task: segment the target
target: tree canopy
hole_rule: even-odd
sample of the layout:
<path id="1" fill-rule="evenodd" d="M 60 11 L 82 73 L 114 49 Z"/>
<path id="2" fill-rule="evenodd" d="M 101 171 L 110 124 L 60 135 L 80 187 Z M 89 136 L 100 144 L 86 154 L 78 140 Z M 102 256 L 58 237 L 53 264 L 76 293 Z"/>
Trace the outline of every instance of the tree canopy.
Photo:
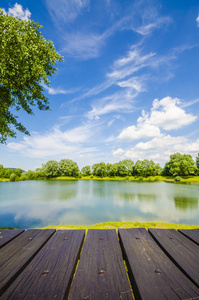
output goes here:
<path id="1" fill-rule="evenodd" d="M 199 170 L 199 152 L 198 155 L 196 158 L 196 165 Z"/>
<path id="2" fill-rule="evenodd" d="M 191 155 L 185 154 L 175 153 L 171 155 L 170 156 L 170 161 L 166 163 L 164 169 L 163 173 L 166 175 L 177 176 L 184 176 L 193 175 L 197 172 L 196 165 Z"/>
<path id="3" fill-rule="evenodd" d="M 60 159 L 59 166 L 59 171 L 60 175 L 65 176 L 71 176 L 75 177 L 79 175 L 79 168 L 76 162 L 71 161 L 73 160 L 67 159 L 62 159 L 61 161 Z"/>
<path id="4" fill-rule="evenodd" d="M 49 110 L 49 102 L 47 97 L 43 94 L 44 90 L 42 86 L 42 82 L 49 86 L 50 82 L 47 76 L 52 76 L 56 71 L 56 62 L 63 60 L 62 56 L 56 51 L 52 41 L 48 41 L 42 36 L 40 31 L 41 25 L 31 20 L 22 20 L 9 15 L 3 14 L 3 12 L 0 8 L 0 142 L 5 143 L 8 137 L 16 137 L 15 129 L 29 135 L 28 131 L 17 119 L 16 112 L 18 112 L 21 108 L 29 114 L 33 114 L 33 107 L 36 106 L 41 110 Z"/>

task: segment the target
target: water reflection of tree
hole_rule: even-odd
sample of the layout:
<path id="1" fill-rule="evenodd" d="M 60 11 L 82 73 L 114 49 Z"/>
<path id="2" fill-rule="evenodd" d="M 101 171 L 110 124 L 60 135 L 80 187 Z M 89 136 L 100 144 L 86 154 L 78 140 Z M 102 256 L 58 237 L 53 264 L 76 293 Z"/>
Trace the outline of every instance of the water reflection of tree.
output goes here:
<path id="1" fill-rule="evenodd" d="M 157 200 L 157 196 L 156 195 L 148 194 L 137 194 L 137 197 L 140 202 L 155 202 Z"/>
<path id="2" fill-rule="evenodd" d="M 58 200 L 64 201 L 65 200 L 69 200 L 77 195 L 78 189 L 77 187 L 78 183 L 77 181 L 45 181 L 46 189 L 45 187 L 42 191 L 42 195 L 41 193 L 39 198 L 43 199 L 41 200 L 47 202 Z"/>
<path id="3" fill-rule="evenodd" d="M 68 200 L 76 197 L 78 191 L 76 190 L 78 189 L 70 189 L 60 192 L 59 196 L 59 200 Z"/>
<path id="4" fill-rule="evenodd" d="M 124 192 L 120 193 L 116 196 L 121 200 L 119 201 L 124 201 L 129 203 L 133 202 L 136 198 L 136 194 L 131 193 L 127 193 Z"/>
<path id="5" fill-rule="evenodd" d="M 120 194 L 118 195 L 120 199 L 121 201 L 121 199 L 125 201 L 131 202 L 137 200 L 140 202 L 154 202 L 158 199 L 157 198 L 155 195 L 147 194 L 139 194 L 123 192 L 122 193 L 118 193 Z"/>
<path id="6" fill-rule="evenodd" d="M 189 209 L 194 210 L 198 208 L 198 198 L 179 197 L 174 197 L 174 201 L 176 209 L 183 210 L 183 211 L 187 211 Z"/>

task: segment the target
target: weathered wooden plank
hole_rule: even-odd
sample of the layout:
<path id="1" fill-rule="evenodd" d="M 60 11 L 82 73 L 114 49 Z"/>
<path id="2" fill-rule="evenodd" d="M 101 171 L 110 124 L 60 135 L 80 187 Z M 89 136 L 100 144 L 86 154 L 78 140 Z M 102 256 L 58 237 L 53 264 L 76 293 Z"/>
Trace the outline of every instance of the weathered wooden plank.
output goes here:
<path id="1" fill-rule="evenodd" d="M 199 246 L 175 230 L 173 229 L 149 229 L 150 233 L 163 250 L 182 271 L 199 287 Z"/>
<path id="2" fill-rule="evenodd" d="M 0 230 L 0 248 L 1 248 L 11 241 L 23 232 L 25 231 L 23 230 Z"/>
<path id="3" fill-rule="evenodd" d="M 2 248 L 0 250 L 0 296 L 14 280 L 27 265 L 35 255 L 41 248 L 51 236 L 55 230 L 51 229 L 47 230 L 39 230 L 31 229 L 24 232 L 12 241 Z"/>
<path id="4" fill-rule="evenodd" d="M 178 230 L 178 231 L 193 241 L 198 245 L 199 245 L 199 229 L 187 230 L 181 229 L 183 230 Z"/>
<path id="5" fill-rule="evenodd" d="M 121 241 L 121 245 L 126 259 L 130 280 L 137 300 L 138 299 L 147 299 L 160 300 L 167 299 L 171 300 L 176 299 L 185 299 L 197 297 L 199 296 L 199 290 L 177 267 L 167 256 L 161 249 L 145 229 L 134 228 L 136 229 L 119 229 L 119 236 Z"/>
<path id="6" fill-rule="evenodd" d="M 59 230 L 54 234 L 26 268 L 17 278 L 6 291 L 3 295 L 1 299 L 35 299 L 39 300 L 44 299 L 63 299 L 67 296 L 69 289 L 75 270 L 85 233 L 85 230 Z"/>
<path id="7" fill-rule="evenodd" d="M 118 240 L 117 235 L 115 230 L 89 230 L 84 244 L 79 263 L 68 299 L 71 300 L 79 300 L 84 299 L 91 300 L 100 300 L 111 299 L 115 300 L 122 299 L 133 299 L 130 286 L 128 282 L 127 276 L 124 265 L 123 259 Z"/>

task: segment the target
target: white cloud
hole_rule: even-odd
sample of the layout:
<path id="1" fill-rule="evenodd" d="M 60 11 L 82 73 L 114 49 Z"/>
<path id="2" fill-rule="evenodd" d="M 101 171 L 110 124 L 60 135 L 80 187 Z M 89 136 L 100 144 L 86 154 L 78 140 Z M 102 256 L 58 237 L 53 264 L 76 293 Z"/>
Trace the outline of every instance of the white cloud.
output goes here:
<path id="1" fill-rule="evenodd" d="M 166 97 L 161 100 L 155 99 L 152 105 L 151 113 L 150 115 L 144 111 L 142 111 L 142 116 L 138 118 L 137 122 L 137 126 L 130 126 L 124 129 L 120 134 L 118 138 L 123 141 L 131 141 L 144 138 L 157 137 L 161 135 L 160 129 L 163 129 L 167 131 L 181 128 L 194 122 L 197 118 L 197 117 L 187 113 L 183 109 L 176 105 L 180 105 L 180 100 L 176 98 Z"/>
<path id="2" fill-rule="evenodd" d="M 119 149 L 112 151 L 112 154 L 115 156 L 119 156 L 123 155 L 125 151 L 123 149 L 119 148 Z"/>
<path id="3" fill-rule="evenodd" d="M 72 22 L 81 14 L 83 10 L 88 8 L 90 3 L 90 0 L 55 0 L 57 1 L 51 0 L 46 0 L 46 4 L 49 11 L 53 20 L 57 23 L 57 22 L 64 23 L 62 22 L 67 23 Z"/>
<path id="4" fill-rule="evenodd" d="M 196 20 L 197 24 L 198 28 L 199 26 L 199 14 Z"/>
<path id="5" fill-rule="evenodd" d="M 180 137 L 173 137 L 169 135 L 165 135 L 161 134 L 160 136 L 156 137 L 149 141 L 144 143 L 145 142 L 141 142 L 137 144 L 136 145 L 133 149 L 140 150 L 148 151 L 151 150 L 155 150 L 159 149 L 160 152 L 165 149 L 169 149 L 173 148 L 173 152 L 175 149 L 176 145 L 181 145 L 187 142 L 187 139 L 184 137 L 178 136 Z M 176 146 L 178 147 L 180 146 Z"/>
<path id="6" fill-rule="evenodd" d="M 147 121 L 152 124 L 160 127 L 166 130 L 178 129 L 184 127 L 182 126 L 188 125 L 194 122 L 197 118 L 198 117 L 191 115 L 193 114 L 188 114 L 181 108 L 176 105 L 180 105 L 180 100 L 176 98 L 166 97 L 161 100 L 156 99 L 153 101 L 153 105 L 151 114 L 150 119 Z M 142 121 L 142 119 L 139 120 Z"/>
<path id="7" fill-rule="evenodd" d="M 131 141 L 144 138 L 149 138 L 160 135 L 160 129 L 156 126 L 146 124 L 142 124 L 140 127 L 132 126 L 130 126 L 126 128 L 122 131 L 118 137 L 120 140 L 125 141 Z"/>
<path id="8" fill-rule="evenodd" d="M 162 165 L 167 161 L 169 161 L 169 156 L 173 153 L 179 152 L 183 154 L 190 154 L 193 156 L 194 160 L 197 155 L 199 147 L 199 139 L 195 141 L 192 141 L 184 137 L 180 136 L 175 137 L 168 135 L 161 135 L 160 137 L 156 137 L 151 140 L 147 142 L 141 142 L 137 144 L 132 148 L 123 152 L 123 157 L 128 158 L 135 160 L 140 159 L 151 159 L 162 164 Z"/>
<path id="9" fill-rule="evenodd" d="M 11 8 L 9 8 L 7 14 L 13 16 L 13 17 L 17 17 L 23 20 L 27 20 L 31 17 L 31 13 L 26 7 L 25 11 L 22 6 L 23 5 L 21 5 L 17 3 L 15 3 L 15 5 Z M 5 9 L 3 9 L 4 13 L 6 13 Z"/>
<path id="10" fill-rule="evenodd" d="M 70 130 L 65 131 L 61 131 L 59 128 L 55 127 L 50 131 L 43 134 L 33 134 L 29 137 L 25 136 L 22 142 L 16 142 L 8 143 L 7 146 L 11 150 L 19 152 L 24 155 L 30 157 L 38 158 L 49 157 L 53 157 L 61 155 L 64 155 L 72 157 L 81 154 L 95 151 L 95 147 L 86 147 L 81 145 L 90 140 L 92 136 L 96 134 L 98 131 L 97 125 L 91 124 L 86 124 Z"/>

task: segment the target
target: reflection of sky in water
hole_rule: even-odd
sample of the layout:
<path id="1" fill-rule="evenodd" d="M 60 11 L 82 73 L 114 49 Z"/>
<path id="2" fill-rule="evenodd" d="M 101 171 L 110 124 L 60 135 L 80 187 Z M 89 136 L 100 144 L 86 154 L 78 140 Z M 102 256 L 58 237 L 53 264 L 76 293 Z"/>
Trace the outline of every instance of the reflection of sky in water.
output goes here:
<path id="1" fill-rule="evenodd" d="M 194 224 L 199 224 L 199 185 L 171 184 L 162 182 L 148 183 L 140 183 L 124 181 L 119 182 L 112 181 L 29 181 L 27 182 L 6 183 L 0 182 L 0 226 L 7 226 L 24 228 L 63 224 L 76 224 L 83 225 L 109 221 L 155 221 Z"/>

